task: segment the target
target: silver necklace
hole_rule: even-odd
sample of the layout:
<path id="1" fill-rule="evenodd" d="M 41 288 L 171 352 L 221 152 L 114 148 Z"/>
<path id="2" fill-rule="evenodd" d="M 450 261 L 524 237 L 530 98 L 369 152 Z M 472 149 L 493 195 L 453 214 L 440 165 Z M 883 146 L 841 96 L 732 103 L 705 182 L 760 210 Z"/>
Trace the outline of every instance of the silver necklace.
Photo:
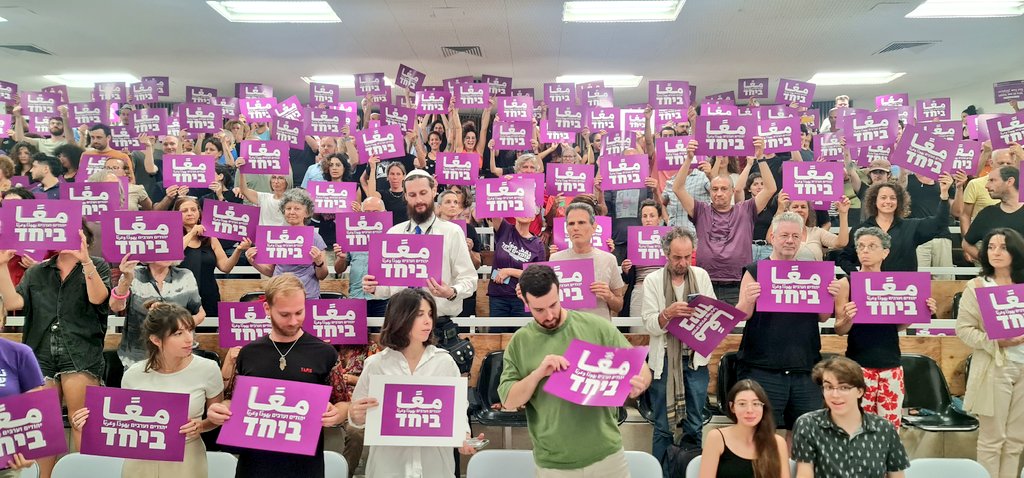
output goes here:
<path id="1" fill-rule="evenodd" d="M 271 342 L 277 352 L 280 356 L 279 363 L 279 367 L 281 371 L 284 371 L 287 365 L 286 357 L 298 342 L 297 338 L 288 349 L 285 353 L 282 354 L 272 339 Z"/>

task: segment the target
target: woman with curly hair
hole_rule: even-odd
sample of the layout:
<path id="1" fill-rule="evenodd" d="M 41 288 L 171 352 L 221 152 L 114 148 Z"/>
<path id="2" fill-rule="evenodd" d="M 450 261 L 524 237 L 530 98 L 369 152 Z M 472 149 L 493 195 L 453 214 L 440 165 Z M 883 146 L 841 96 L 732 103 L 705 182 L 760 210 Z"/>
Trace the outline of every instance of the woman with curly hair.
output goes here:
<path id="1" fill-rule="evenodd" d="M 858 270 L 860 265 L 856 250 L 856 245 L 853 239 L 860 228 L 876 226 L 891 237 L 892 245 L 890 253 L 882 263 L 881 271 L 914 271 L 918 270 L 916 247 L 932 239 L 948 226 L 950 220 L 949 189 L 954 180 L 948 173 L 939 177 L 939 206 L 934 216 L 925 218 L 906 218 L 909 214 L 909 196 L 903 187 L 896 183 L 886 182 L 875 183 L 867 191 L 863 205 L 864 218 L 863 222 L 851 230 L 847 244 L 836 263 L 848 273 Z"/>
<path id="2" fill-rule="evenodd" d="M 314 243 L 309 250 L 310 263 L 302 265 L 288 265 L 262 264 L 255 261 L 255 257 L 258 247 L 252 247 L 246 251 L 246 256 L 250 264 L 261 274 L 269 276 L 276 276 L 286 273 L 292 273 L 298 277 L 303 285 L 308 299 L 320 299 L 320 281 L 327 277 L 328 271 L 324 250 L 328 249 L 320 234 L 314 234 L 313 239 Z M 279 208 L 284 217 L 286 226 L 301 226 L 308 225 L 312 217 L 314 204 L 308 192 L 300 188 L 291 188 L 284 193 Z"/>

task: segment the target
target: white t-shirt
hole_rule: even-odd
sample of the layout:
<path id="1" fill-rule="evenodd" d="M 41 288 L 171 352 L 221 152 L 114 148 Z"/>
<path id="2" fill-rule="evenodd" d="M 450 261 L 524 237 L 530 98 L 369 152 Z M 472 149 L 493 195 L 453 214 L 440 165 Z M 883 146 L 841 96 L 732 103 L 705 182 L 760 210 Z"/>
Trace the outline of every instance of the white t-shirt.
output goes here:
<path id="1" fill-rule="evenodd" d="M 224 390 L 222 374 L 216 362 L 199 356 L 193 356 L 191 363 L 183 369 L 177 372 L 168 374 L 152 371 L 144 372 L 146 361 L 135 363 L 125 372 L 122 379 L 122 388 L 128 389 L 189 394 L 189 419 L 201 418 L 206 407 L 206 400 L 217 396 Z"/>
<path id="2" fill-rule="evenodd" d="M 282 199 L 276 199 L 272 193 L 257 192 L 258 198 L 258 205 L 260 209 L 259 225 L 282 226 L 286 225 L 284 216 L 280 209 Z"/>

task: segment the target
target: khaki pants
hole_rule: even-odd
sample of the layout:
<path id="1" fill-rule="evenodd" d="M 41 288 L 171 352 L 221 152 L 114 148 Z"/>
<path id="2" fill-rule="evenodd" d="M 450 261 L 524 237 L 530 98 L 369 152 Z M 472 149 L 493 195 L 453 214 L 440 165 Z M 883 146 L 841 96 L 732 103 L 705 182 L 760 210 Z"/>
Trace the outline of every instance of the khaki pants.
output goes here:
<path id="1" fill-rule="evenodd" d="M 593 464 L 583 468 L 569 470 L 547 469 L 537 467 L 536 478 L 630 478 L 630 474 L 628 465 L 624 452 L 621 448 L 620 450 Z"/>
<path id="2" fill-rule="evenodd" d="M 952 252 L 952 243 L 951 239 L 945 238 L 936 238 L 925 243 L 917 247 L 916 252 L 918 267 L 953 267 Z M 938 280 L 951 280 L 955 277 L 951 275 L 933 275 L 933 279 Z"/>
<path id="3" fill-rule="evenodd" d="M 1019 478 L 1018 466 L 1024 445 L 1024 364 L 1009 361 L 1002 367 L 994 367 L 992 379 L 995 383 L 995 410 L 993 416 L 978 416 L 980 424 L 977 446 L 977 461 L 984 466 L 992 478 Z"/>
<path id="4" fill-rule="evenodd" d="M 364 447 L 363 443 L 364 437 L 364 429 L 352 427 L 346 422 L 344 441 L 343 456 L 348 464 L 348 478 L 352 478 L 360 462 Z"/>

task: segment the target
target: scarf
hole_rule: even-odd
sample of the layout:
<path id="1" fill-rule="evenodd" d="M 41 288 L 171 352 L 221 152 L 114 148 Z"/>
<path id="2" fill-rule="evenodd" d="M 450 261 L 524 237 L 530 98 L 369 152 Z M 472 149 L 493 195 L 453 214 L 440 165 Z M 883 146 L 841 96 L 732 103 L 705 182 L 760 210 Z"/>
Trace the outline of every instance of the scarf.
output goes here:
<path id="1" fill-rule="evenodd" d="M 673 442 L 677 444 L 683 430 L 677 426 L 680 420 L 686 415 L 685 386 L 681 359 L 684 353 L 688 356 L 690 367 L 695 369 L 694 351 L 673 336 L 666 338 L 667 347 L 666 354 L 666 368 L 661 372 L 666 379 L 666 401 L 667 421 L 673 433 Z M 670 271 L 665 267 L 663 271 L 664 308 L 680 300 L 675 294 Z M 683 295 L 684 299 L 694 292 L 688 279 L 688 274 L 684 274 Z M 703 404 L 692 404 L 692 406 L 703 406 Z"/>

